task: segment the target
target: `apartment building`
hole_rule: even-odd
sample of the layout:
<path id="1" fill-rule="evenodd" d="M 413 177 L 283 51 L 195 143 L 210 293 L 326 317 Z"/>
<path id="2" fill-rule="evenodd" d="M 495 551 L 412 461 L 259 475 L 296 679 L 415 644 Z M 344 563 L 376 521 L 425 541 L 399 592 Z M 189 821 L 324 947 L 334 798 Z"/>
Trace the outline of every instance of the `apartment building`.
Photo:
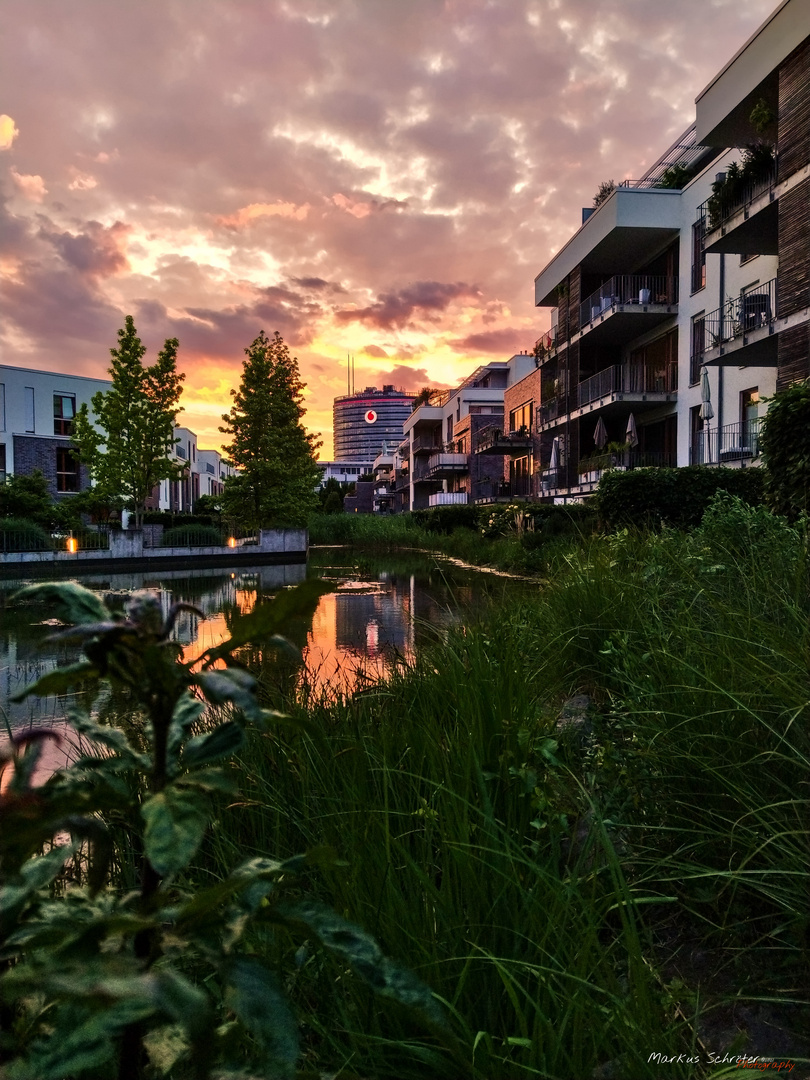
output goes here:
<path id="1" fill-rule="evenodd" d="M 697 120 L 639 181 L 624 181 L 593 210 L 584 210 L 580 228 L 535 279 L 535 304 L 552 309 L 551 330 L 535 345 L 539 369 L 505 394 L 507 416 L 532 402 L 536 416 L 531 456 L 503 479 L 527 484 L 532 497 L 563 500 L 592 494 L 605 468 L 696 464 L 746 466 L 758 462 L 757 435 L 766 397 L 778 387 L 809 375 L 808 326 L 810 295 L 810 82 L 805 74 L 810 63 L 809 0 L 786 0 L 697 99 Z"/>
<path id="2" fill-rule="evenodd" d="M 67 497 L 90 486 L 89 469 L 77 462 L 72 452 L 71 439 L 73 420 L 81 406 L 86 404 L 93 418 L 91 399 L 96 392 L 108 392 L 112 383 L 106 380 L 0 365 L 0 483 L 9 475 L 29 475 L 39 469 L 48 481 L 53 498 Z M 176 442 L 172 452 L 173 459 L 185 467 L 182 477 L 175 481 L 162 481 L 148 501 L 147 508 L 189 512 L 201 494 L 221 494 L 225 479 L 234 473 L 216 450 L 198 450 L 196 434 L 188 428 L 177 426 L 174 430 Z"/>
<path id="3" fill-rule="evenodd" d="M 534 356 L 528 353 L 515 355 L 507 361 L 494 361 L 479 367 L 458 386 L 432 395 L 429 401 L 418 405 L 403 425 L 404 440 L 397 446 L 393 457 L 394 509 L 400 511 L 445 505 L 470 503 L 487 497 L 493 488 L 500 484 L 503 474 L 503 457 L 477 453 L 480 441 L 503 427 L 504 397 L 507 388 L 535 368 Z"/>
<path id="4" fill-rule="evenodd" d="M 28 475 L 39 469 L 47 479 L 51 495 L 55 498 L 69 496 L 89 486 L 89 474 L 87 468 L 79 465 L 71 452 L 72 421 L 83 404 L 87 405 L 92 415 L 91 400 L 94 393 L 109 391 L 110 381 L 9 366 L 0 364 L 0 483 L 13 474 Z"/>

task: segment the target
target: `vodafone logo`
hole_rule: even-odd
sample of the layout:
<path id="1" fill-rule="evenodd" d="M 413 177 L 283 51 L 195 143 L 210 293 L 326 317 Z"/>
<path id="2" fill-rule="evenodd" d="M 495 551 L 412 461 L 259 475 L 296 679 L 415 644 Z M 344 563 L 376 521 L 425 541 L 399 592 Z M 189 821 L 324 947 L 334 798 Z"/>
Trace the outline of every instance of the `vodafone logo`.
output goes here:
<path id="1" fill-rule="evenodd" d="M 377 419 L 377 415 L 376 411 L 372 410 L 367 410 L 364 417 L 366 423 L 371 424 L 375 423 Z"/>

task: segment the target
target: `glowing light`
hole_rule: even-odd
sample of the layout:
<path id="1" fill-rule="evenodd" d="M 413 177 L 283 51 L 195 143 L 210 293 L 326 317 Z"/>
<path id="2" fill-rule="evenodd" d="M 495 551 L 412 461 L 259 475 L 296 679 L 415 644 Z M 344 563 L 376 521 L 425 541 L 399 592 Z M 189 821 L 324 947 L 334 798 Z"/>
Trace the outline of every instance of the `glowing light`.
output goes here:
<path id="1" fill-rule="evenodd" d="M 234 548 L 238 545 L 237 544 L 236 538 L 232 537 L 231 536 L 228 540 L 228 547 L 230 548 Z"/>
<path id="2" fill-rule="evenodd" d="M 67 541 L 67 549 L 69 553 L 77 553 L 78 549 L 78 542 L 76 538 L 70 537 Z"/>

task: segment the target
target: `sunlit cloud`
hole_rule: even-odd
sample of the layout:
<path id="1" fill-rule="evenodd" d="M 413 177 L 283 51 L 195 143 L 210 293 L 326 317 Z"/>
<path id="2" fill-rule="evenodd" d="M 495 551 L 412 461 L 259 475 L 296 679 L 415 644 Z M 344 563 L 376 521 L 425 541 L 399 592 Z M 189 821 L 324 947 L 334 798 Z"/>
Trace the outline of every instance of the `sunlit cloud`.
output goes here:
<path id="1" fill-rule="evenodd" d="M 13 165 L 9 171 L 12 181 L 22 197 L 32 202 L 41 203 L 47 193 L 47 189 L 41 176 L 37 175 L 28 175 L 19 173 Z"/>
<path id="2" fill-rule="evenodd" d="M 7 150 L 11 148 L 16 137 L 20 133 L 14 121 L 8 114 L 0 114 L 0 150 Z"/>

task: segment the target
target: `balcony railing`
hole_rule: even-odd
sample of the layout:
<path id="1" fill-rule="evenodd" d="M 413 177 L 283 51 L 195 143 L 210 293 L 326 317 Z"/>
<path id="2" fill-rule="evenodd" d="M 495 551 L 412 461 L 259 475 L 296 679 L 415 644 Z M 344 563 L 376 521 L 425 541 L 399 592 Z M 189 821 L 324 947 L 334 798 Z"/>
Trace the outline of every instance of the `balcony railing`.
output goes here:
<path id="1" fill-rule="evenodd" d="M 530 430 L 525 426 L 516 431 L 504 432 L 500 427 L 488 426 L 479 431 L 475 449 L 476 453 L 495 452 L 506 454 L 525 451 L 532 448 L 532 438 Z"/>
<path id="2" fill-rule="evenodd" d="M 564 395 L 556 396 L 541 404 L 537 411 L 538 419 L 539 424 L 544 424 L 565 415 L 568 411 L 567 402 L 567 397 Z"/>
<path id="3" fill-rule="evenodd" d="M 541 360 L 548 354 L 556 348 L 558 341 L 558 326 L 555 325 L 548 331 L 539 337 L 536 341 L 534 347 L 534 354 L 537 359 Z"/>
<path id="4" fill-rule="evenodd" d="M 778 182 L 778 172 L 777 163 L 774 159 L 769 168 L 764 167 L 761 175 L 745 182 L 727 181 L 708 199 L 698 207 L 698 217 L 705 219 L 706 232 L 710 233 L 724 226 L 732 216 L 774 188 Z"/>
<path id="5" fill-rule="evenodd" d="M 612 469 L 629 470 L 640 468 L 659 467 L 675 467 L 677 463 L 675 454 L 662 452 L 653 452 L 629 450 L 593 455 L 580 461 L 578 468 L 580 477 L 596 475 L 596 480 L 605 471 Z"/>
<path id="6" fill-rule="evenodd" d="M 677 391 L 677 363 L 673 361 L 657 366 L 648 366 L 637 364 L 610 367 L 583 381 L 577 386 L 577 406 L 582 407 L 592 402 L 615 393 L 642 394 L 670 394 Z"/>
<path id="7" fill-rule="evenodd" d="M 469 467 L 469 459 L 467 454 L 448 452 L 442 452 L 431 455 L 427 463 L 426 476 L 435 477 L 451 475 L 468 471 Z"/>
<path id="8" fill-rule="evenodd" d="M 454 493 L 446 492 L 437 492 L 428 496 L 428 503 L 429 507 L 449 505 L 461 505 L 468 503 L 468 496 L 466 492 L 458 492 Z"/>
<path id="9" fill-rule="evenodd" d="M 638 275 L 617 275 L 606 282 L 580 304 L 580 327 L 584 327 L 606 312 L 617 306 L 632 305 L 671 305 L 678 302 L 677 278 L 673 276 L 642 274 Z"/>
<path id="10" fill-rule="evenodd" d="M 426 436 L 425 435 L 416 437 L 413 442 L 413 453 L 431 453 L 441 449 L 443 444 L 439 438 L 431 434 Z"/>
<path id="11" fill-rule="evenodd" d="M 776 317 L 777 297 L 777 279 L 774 278 L 737 297 L 731 298 L 721 307 L 705 316 L 705 349 L 710 350 L 758 329 L 769 326 Z"/>
<path id="12" fill-rule="evenodd" d="M 524 499 L 534 497 L 534 478 L 529 475 L 515 478 L 510 481 L 493 479 L 479 481 L 475 484 L 474 493 L 474 501 L 508 500 L 514 498 Z"/>
<path id="13" fill-rule="evenodd" d="M 722 427 L 714 430 L 709 428 L 695 434 L 690 453 L 690 464 L 726 464 L 750 460 L 759 456 L 759 439 L 762 417 Z"/>

